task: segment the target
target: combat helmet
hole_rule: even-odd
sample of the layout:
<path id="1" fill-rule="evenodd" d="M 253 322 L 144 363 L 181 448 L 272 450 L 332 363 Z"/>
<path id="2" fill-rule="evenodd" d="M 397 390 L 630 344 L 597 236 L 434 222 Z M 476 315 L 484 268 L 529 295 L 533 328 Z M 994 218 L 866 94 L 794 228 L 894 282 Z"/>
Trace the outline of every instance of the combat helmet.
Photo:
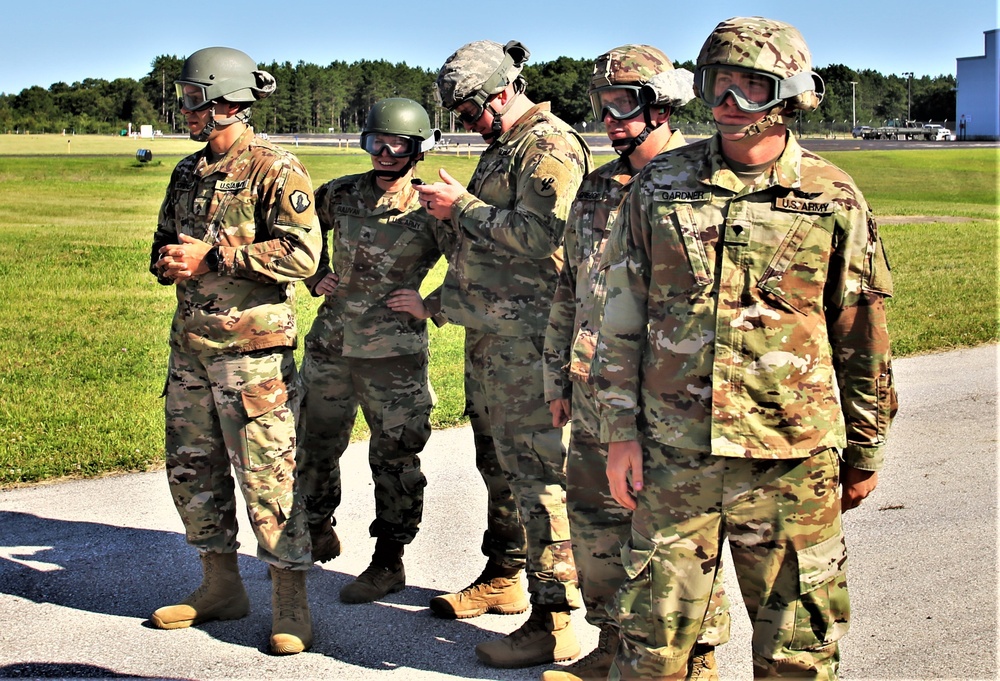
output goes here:
<path id="1" fill-rule="evenodd" d="M 694 86 L 696 95 L 713 108 L 721 104 L 730 95 L 741 110 L 752 113 L 768 111 L 769 115 L 746 132 L 752 135 L 793 115 L 798 110 L 813 111 L 822 100 L 825 90 L 822 78 L 812 70 L 811 54 L 800 32 L 790 24 L 761 17 L 734 17 L 718 24 L 703 45 L 697 59 Z M 754 93 L 747 93 L 735 85 L 726 86 L 724 75 L 739 72 L 753 75 L 759 86 Z M 720 128 L 724 132 L 738 132 Z"/>
<path id="2" fill-rule="evenodd" d="M 639 146 L 657 126 L 653 124 L 650 113 L 650 106 L 656 106 L 674 108 L 685 104 L 693 98 L 691 73 L 683 69 L 675 69 L 670 59 L 658 48 L 639 44 L 628 44 L 614 48 L 599 56 L 595 62 L 589 90 L 592 108 L 596 120 L 601 122 L 607 114 L 617 120 L 628 120 L 643 112 L 646 126 L 637 137 L 616 140 L 613 145 L 620 155 L 627 156 Z"/>
<path id="3" fill-rule="evenodd" d="M 361 147 L 371 155 L 377 156 L 385 152 L 395 158 L 407 157 L 411 160 L 400 172 L 376 171 L 379 176 L 390 178 L 402 177 L 422 157 L 423 153 L 432 149 L 441 138 L 441 130 L 432 127 L 428 113 L 418 102 L 405 98 L 386 98 L 375 103 L 369 111 L 361 136 Z M 392 142 L 387 141 L 386 136 L 393 136 Z"/>
<path id="4" fill-rule="evenodd" d="M 209 47 L 194 52 L 185 61 L 175 85 L 178 102 L 181 107 L 190 111 L 197 111 L 208 108 L 221 101 L 238 104 L 247 104 L 234 116 L 223 120 L 215 121 L 213 116 L 206 128 L 198 137 L 200 142 L 206 140 L 216 126 L 223 126 L 249 119 L 248 106 L 256 101 L 270 96 L 276 89 L 276 80 L 268 72 L 258 69 L 256 63 L 246 54 L 236 49 L 224 47 Z"/>
<path id="5" fill-rule="evenodd" d="M 510 99 L 501 111 L 496 111 L 487 102 L 513 82 L 516 96 L 524 91 L 526 83 L 521 73 L 530 53 L 522 43 L 513 40 L 502 46 L 494 41 L 482 40 L 466 44 L 449 57 L 439 71 L 436 81 L 436 93 L 441 104 L 451 111 L 466 101 L 473 102 L 478 113 L 471 115 L 459 114 L 464 123 L 475 123 L 488 106 L 493 116 L 494 136 L 500 133 L 500 118 L 510 106 L 514 98 Z"/>

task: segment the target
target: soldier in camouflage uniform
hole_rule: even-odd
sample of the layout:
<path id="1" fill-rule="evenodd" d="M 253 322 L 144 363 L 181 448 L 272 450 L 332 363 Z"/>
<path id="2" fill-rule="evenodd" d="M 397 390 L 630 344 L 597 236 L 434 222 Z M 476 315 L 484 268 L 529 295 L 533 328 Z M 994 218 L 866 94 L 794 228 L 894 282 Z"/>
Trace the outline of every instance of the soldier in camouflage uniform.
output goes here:
<path id="1" fill-rule="evenodd" d="M 482 661 L 496 667 L 520 667 L 573 658 L 580 652 L 568 613 L 580 604 L 565 507 L 565 455 L 561 428 L 553 427 L 543 393 L 542 351 L 549 306 L 562 262 L 561 240 L 571 201 L 590 163 L 587 145 L 543 103 L 535 104 L 525 94 L 521 69 L 529 51 L 513 40 L 505 46 L 480 40 L 456 50 L 439 71 L 437 86 L 444 106 L 458 114 L 467 130 L 478 132 L 489 143 L 466 189 L 442 170 L 442 182 L 418 187 L 430 213 L 450 224 L 458 241 L 441 293 L 442 312 L 448 321 L 466 326 L 466 401 L 475 436 L 477 464 L 488 489 L 488 519 L 482 550 L 489 560 L 482 574 L 463 591 L 433 598 L 430 608 L 441 617 L 471 617 L 487 612 L 522 613 L 528 606 L 517 576 L 526 565 L 532 612 L 525 624 L 509 636 L 480 644 L 475 651 Z"/>
<path id="2" fill-rule="evenodd" d="M 861 192 L 843 171 L 800 147 L 787 125 L 797 111 L 816 108 L 824 90 L 800 33 L 789 24 L 755 17 L 730 19 L 716 26 L 698 56 L 694 91 L 711 106 L 718 131 L 712 138 L 660 155 L 639 172 L 604 252 L 607 298 L 594 362 L 601 412 L 601 439 L 609 443 L 608 475 L 613 497 L 633 512 L 632 533 L 622 557 L 629 577 L 616 598 L 622 641 L 610 679 L 681 679 L 709 603 L 723 540 L 727 537 L 754 632 L 752 646 L 755 676 L 838 677 L 839 641 L 850 621 L 841 512 L 857 505 L 876 485 L 888 429 L 896 407 L 884 306 L 893 286 L 876 224 Z"/>
<path id="3" fill-rule="evenodd" d="M 440 138 L 440 131 L 431 127 L 427 112 L 416 101 L 400 98 L 381 99 L 370 109 L 360 143 L 371 155 L 373 170 L 329 181 L 316 191 L 317 212 L 325 239 L 319 271 L 306 282 L 313 294 L 325 296 L 307 340 L 301 373 L 306 389 L 299 451 L 300 485 L 308 513 L 314 560 L 327 561 L 340 553 L 340 543 L 330 518 L 341 502 L 340 458 L 347 447 L 359 405 L 371 430 L 369 460 L 375 485 L 376 518 L 369 529 L 377 541 L 371 565 L 339 593 L 343 603 L 367 603 L 404 588 L 403 549 L 415 538 L 422 515 L 425 480 L 418 457 L 431 433 L 429 417 L 433 402 L 428 376 L 427 312 L 418 291 L 424 277 L 446 249 L 447 237 L 439 222 L 425 212 L 411 183 L 416 165 Z M 335 239 L 331 269 L 326 244 L 330 231 Z"/>
<path id="4" fill-rule="evenodd" d="M 631 514 L 611 497 L 606 474 L 607 447 L 599 440 L 599 421 L 590 372 L 604 301 L 604 283 L 598 267 L 612 223 L 633 176 L 657 154 L 686 144 L 681 132 L 670 129 L 670 114 L 694 98 L 691 71 L 675 69 L 664 52 L 647 45 L 621 45 L 600 56 L 595 62 L 590 94 L 595 119 L 604 123 L 609 139 L 620 156 L 595 170 L 583 180 L 567 221 L 564 243 L 565 260 L 549 317 L 545 343 L 545 389 L 555 427 L 572 421 L 567 464 L 567 505 L 577 572 L 589 622 L 601 630 L 598 645 L 590 654 L 567 667 L 544 672 L 541 681 L 606 680 L 619 642 L 618 628 L 609 607 L 626 576 L 621 560 L 621 547 L 630 535 Z M 718 588 L 690 665 L 693 679 L 717 679 L 713 647 L 728 640 L 729 618 L 721 571 L 717 575 Z"/>
<path id="5" fill-rule="evenodd" d="M 239 619 L 250 608 L 237 566 L 237 524 L 232 467 L 246 502 L 258 545 L 257 556 L 268 564 L 273 581 L 271 650 L 278 654 L 299 652 L 311 646 L 312 628 L 305 588 L 305 572 L 312 564 L 306 520 L 295 486 L 296 420 L 301 393 L 292 351 L 295 344 L 294 284 L 315 272 L 321 247 L 310 177 L 295 157 L 256 137 L 248 122 L 250 104 L 273 93 L 276 82 L 243 52 L 217 46 L 197 51 L 186 60 L 175 88 L 192 138 L 208 145 L 177 164 L 161 208 L 151 254 L 151 271 L 162 285 L 175 285 L 178 303 L 171 330 L 168 376 L 165 389 L 166 467 L 170 489 L 190 543 L 200 551 L 204 575 L 201 586 L 179 604 L 159 608 L 150 618 L 155 627 L 175 629 L 214 619 Z"/>

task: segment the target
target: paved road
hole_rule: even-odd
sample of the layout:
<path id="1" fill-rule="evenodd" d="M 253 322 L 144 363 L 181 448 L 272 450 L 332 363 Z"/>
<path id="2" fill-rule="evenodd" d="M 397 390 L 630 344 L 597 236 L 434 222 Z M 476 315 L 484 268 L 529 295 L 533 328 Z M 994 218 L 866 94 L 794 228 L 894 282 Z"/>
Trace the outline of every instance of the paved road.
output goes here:
<path id="1" fill-rule="evenodd" d="M 198 559 L 186 545 L 161 472 L 38 486 L 0 493 L 0 677 L 95 677 L 402 680 L 443 679 L 537 680 L 541 670 L 497 671 L 478 664 L 472 651 L 475 643 L 518 627 L 525 617 L 490 616 L 458 622 L 432 618 L 426 606 L 431 596 L 466 585 L 483 566 L 478 548 L 484 524 L 484 491 L 473 466 L 471 431 L 462 428 L 435 433 L 423 457 L 429 480 L 424 528 L 405 558 L 410 587 L 380 603 L 348 607 L 337 600 L 338 589 L 366 566 L 374 542 L 365 535 L 373 506 L 364 444 L 352 445 L 343 467 L 349 481 L 339 525 L 346 554 L 308 575 L 317 642 L 312 652 L 286 658 L 271 657 L 265 649 L 270 620 L 269 587 L 262 564 L 253 557 L 254 538 L 244 531 L 241 564 L 254 607 L 242 621 L 210 623 L 194 629 L 163 631 L 150 628 L 145 619 L 153 609 L 185 594 L 199 581 Z M 995 679 L 997 674 L 997 345 L 897 361 L 901 410 L 890 441 L 889 462 L 876 495 L 846 517 L 854 620 L 844 646 L 843 677 L 853 679 Z M 719 653 L 723 679 L 751 679 L 746 613 L 741 608 L 734 612 L 733 639 Z M 593 646 L 597 635 L 577 613 L 576 620 L 585 649 Z M 729 589 L 738 593 L 730 574 Z"/>

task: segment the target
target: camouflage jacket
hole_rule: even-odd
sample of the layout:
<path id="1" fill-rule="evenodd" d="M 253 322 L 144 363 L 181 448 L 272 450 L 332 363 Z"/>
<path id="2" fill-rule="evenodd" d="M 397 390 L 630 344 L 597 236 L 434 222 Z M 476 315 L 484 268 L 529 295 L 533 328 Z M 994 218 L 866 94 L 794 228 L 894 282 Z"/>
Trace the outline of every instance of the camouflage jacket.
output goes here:
<path id="1" fill-rule="evenodd" d="M 860 469 L 879 470 L 889 424 L 897 408 L 883 300 L 893 292 L 887 260 L 870 208 L 848 174 L 804 149 L 788 133 L 787 146 L 770 173 L 748 188 L 724 165 L 717 136 L 658 156 L 636 177 L 607 245 L 601 267 L 607 270 L 607 299 L 594 365 L 601 412 L 601 441 L 635 440 L 640 430 L 656 441 L 676 447 L 749 458 L 803 458 L 830 446 L 843 448 L 846 462 Z"/>
<path id="2" fill-rule="evenodd" d="M 177 307 L 171 330 L 172 341 L 195 351 L 241 352 L 280 346 L 294 346 L 296 342 L 294 283 L 314 273 L 322 245 L 315 211 L 313 191 L 308 173 L 293 155 L 259 138 L 248 128 L 221 159 L 210 163 L 207 147 L 181 160 L 174 170 L 160 212 L 153 242 L 150 270 L 163 285 L 174 282 L 159 277 L 154 267 L 161 245 L 179 243 L 178 234 L 185 234 L 220 247 L 220 270 L 176 283 Z"/>
<path id="3" fill-rule="evenodd" d="M 316 192 L 317 210 L 323 235 L 323 252 L 319 269 L 306 283 L 313 292 L 316 284 L 332 271 L 340 278 L 333 295 L 325 296 L 307 340 L 310 347 L 318 345 L 328 352 L 353 357 L 378 358 L 427 352 L 426 322 L 405 313 L 392 311 L 385 304 L 386 297 L 393 291 L 403 288 L 418 290 L 425 276 L 447 249 L 447 235 L 439 222 L 427 214 L 420 204 L 417 192 L 409 185 L 399 192 L 387 193 L 377 187 L 373 170 L 363 174 L 346 176 L 324 184 Z M 332 269 L 328 250 L 331 231 L 333 242 Z"/>
<path id="4" fill-rule="evenodd" d="M 599 267 L 608 234 L 633 175 L 632 168 L 625 159 L 616 158 L 597 169 L 584 178 L 572 205 L 566 225 L 564 240 L 565 263 L 560 274 L 549 315 L 545 339 L 545 362 L 544 373 L 546 402 L 570 396 L 572 381 L 589 382 L 591 365 L 598 334 L 606 289 Z M 673 131 L 660 152 L 685 145 L 686 141 L 680 131 Z"/>
<path id="5" fill-rule="evenodd" d="M 583 177 L 589 172 L 590 154 L 586 143 L 570 127 L 550 113 L 548 103 L 537 104 L 484 151 L 465 193 L 452 208 L 451 222 L 457 233 L 457 246 L 440 293 L 442 311 L 449 322 L 489 333 L 512 336 L 542 336 L 545 332 L 550 304 L 562 262 L 561 241 L 571 202 Z"/>

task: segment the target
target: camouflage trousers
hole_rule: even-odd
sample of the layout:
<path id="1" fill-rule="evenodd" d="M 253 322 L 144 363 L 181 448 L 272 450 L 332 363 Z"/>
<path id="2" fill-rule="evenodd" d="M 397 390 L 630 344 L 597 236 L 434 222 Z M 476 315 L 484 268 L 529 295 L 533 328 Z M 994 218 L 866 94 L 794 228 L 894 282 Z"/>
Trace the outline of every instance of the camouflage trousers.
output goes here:
<path id="1" fill-rule="evenodd" d="M 421 470 L 419 456 L 431 433 L 429 415 L 434 402 L 428 378 L 426 353 L 371 359 L 344 357 L 307 346 L 301 370 L 305 391 L 300 428 L 300 445 L 298 458 L 299 482 L 310 523 L 316 524 L 332 516 L 341 503 L 342 491 L 340 460 L 349 443 L 359 406 L 370 429 L 369 460 L 374 487 L 376 517 L 369 529 L 371 536 L 387 538 L 405 544 L 412 542 L 421 523 L 426 479 Z"/>
<path id="2" fill-rule="evenodd" d="M 482 550 L 490 561 L 512 568 L 525 567 L 532 603 L 548 605 L 568 604 L 573 609 L 581 605 L 574 566 L 565 501 L 565 477 L 566 451 L 562 441 L 562 430 L 551 426 L 551 416 L 545 401 L 542 374 L 542 338 L 502 336 L 466 329 L 466 411 L 472 422 L 476 448 L 476 464 L 488 490 L 487 526 Z"/>
<path id="3" fill-rule="evenodd" d="M 631 537 L 623 554 L 628 579 L 623 585 L 616 602 L 623 641 L 609 679 L 659 677 L 683 671 L 707 610 L 716 573 L 720 570 L 721 543 L 728 537 L 735 570 L 753 629 L 752 650 L 755 677 L 796 676 L 824 680 L 836 679 L 839 665 L 838 640 L 846 633 L 850 614 L 846 581 L 846 550 L 842 531 L 838 487 L 839 463 L 836 450 L 827 450 L 806 459 L 766 460 L 711 456 L 707 453 L 676 449 L 644 441 L 644 485 L 633 517 Z"/>
<path id="4" fill-rule="evenodd" d="M 187 541 L 203 552 L 229 553 L 238 549 L 235 486 L 231 468 L 243 494 L 258 545 L 257 556 L 266 562 L 279 568 L 306 569 L 311 566 L 311 546 L 304 515 L 295 484 L 296 421 L 300 396 L 292 348 L 274 348 L 243 354 L 193 354 L 173 345 L 171 349 L 165 392 L 166 450 L 166 471 L 171 494 L 185 529 Z"/>
<path id="5" fill-rule="evenodd" d="M 607 626 L 617 627 L 613 605 L 619 588 L 627 577 L 622 561 L 622 549 L 631 535 L 632 513 L 618 504 L 611 495 L 606 472 L 607 446 L 599 441 L 599 421 L 596 402 L 590 386 L 583 383 L 573 383 L 571 432 L 567 463 L 567 509 L 578 581 L 582 594 L 588 622 L 600 628 Z M 729 640 L 730 626 L 729 601 L 724 588 L 722 568 L 716 571 L 711 598 L 697 642 L 713 646 L 721 645 Z"/>

